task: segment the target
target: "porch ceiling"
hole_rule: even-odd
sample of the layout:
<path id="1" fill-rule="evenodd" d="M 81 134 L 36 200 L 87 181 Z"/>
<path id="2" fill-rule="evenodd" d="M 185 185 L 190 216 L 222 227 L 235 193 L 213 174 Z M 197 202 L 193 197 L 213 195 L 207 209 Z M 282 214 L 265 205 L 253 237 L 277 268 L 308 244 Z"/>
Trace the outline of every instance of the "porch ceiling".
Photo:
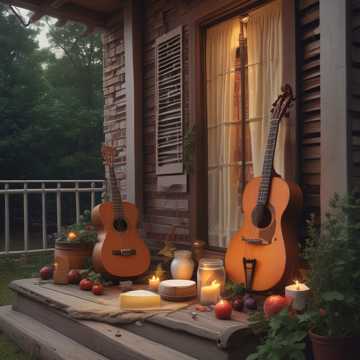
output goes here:
<path id="1" fill-rule="evenodd" d="M 46 15 L 52 16 L 62 21 L 71 20 L 85 23 L 88 27 L 97 27 L 104 28 L 110 19 L 121 10 L 124 0 L 50 0 L 0 0 L 2 2 L 9 5 L 12 5 L 27 9 L 33 12 L 32 21 L 34 22 L 43 16 Z"/>

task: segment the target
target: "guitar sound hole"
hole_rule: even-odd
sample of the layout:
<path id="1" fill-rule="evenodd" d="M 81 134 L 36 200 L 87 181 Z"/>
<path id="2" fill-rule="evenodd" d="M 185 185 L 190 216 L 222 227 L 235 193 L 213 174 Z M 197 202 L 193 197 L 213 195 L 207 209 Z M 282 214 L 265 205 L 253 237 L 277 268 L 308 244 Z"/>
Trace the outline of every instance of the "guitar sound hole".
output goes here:
<path id="1" fill-rule="evenodd" d="M 119 218 L 114 221 L 113 225 L 116 231 L 122 232 L 126 231 L 128 226 L 126 220 L 121 218 Z"/>
<path id="2" fill-rule="evenodd" d="M 257 205 L 254 209 L 252 213 L 252 218 L 253 224 L 259 228 L 264 228 L 270 225 L 272 220 L 272 214 L 269 208 L 265 206 L 261 205 Z"/>

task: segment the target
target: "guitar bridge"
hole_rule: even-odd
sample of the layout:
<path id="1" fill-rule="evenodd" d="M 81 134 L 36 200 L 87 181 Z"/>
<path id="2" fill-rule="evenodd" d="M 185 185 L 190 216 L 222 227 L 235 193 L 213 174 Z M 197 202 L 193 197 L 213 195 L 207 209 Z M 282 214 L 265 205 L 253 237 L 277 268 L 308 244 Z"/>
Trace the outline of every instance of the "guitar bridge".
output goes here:
<path id="1" fill-rule="evenodd" d="M 242 241 L 243 241 L 249 244 L 256 245 L 269 245 L 270 243 L 270 242 L 263 240 L 265 239 L 257 238 L 250 238 L 242 237 Z"/>
<path id="2" fill-rule="evenodd" d="M 136 250 L 134 249 L 122 249 L 118 250 L 114 250 L 112 251 L 112 255 L 118 256 L 122 256 L 126 257 L 136 255 Z"/>

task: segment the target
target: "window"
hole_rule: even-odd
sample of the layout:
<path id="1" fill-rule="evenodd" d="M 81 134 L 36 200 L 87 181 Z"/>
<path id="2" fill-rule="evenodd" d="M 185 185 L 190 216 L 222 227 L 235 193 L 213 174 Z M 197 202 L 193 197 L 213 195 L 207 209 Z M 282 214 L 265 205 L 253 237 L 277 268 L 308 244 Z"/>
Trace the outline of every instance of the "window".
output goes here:
<path id="1" fill-rule="evenodd" d="M 282 49 L 282 8 L 280 0 L 276 0 L 241 17 L 238 16 L 208 28 L 206 32 L 206 48 L 205 52 L 208 155 L 208 237 L 210 245 L 224 247 L 241 225 L 242 216 L 241 205 L 241 197 L 246 183 L 253 176 L 261 175 L 263 156 L 266 144 L 271 105 L 279 93 L 283 82 Z M 279 174 L 284 175 L 284 154 L 286 123 L 282 122 L 279 134 L 274 166 Z"/>

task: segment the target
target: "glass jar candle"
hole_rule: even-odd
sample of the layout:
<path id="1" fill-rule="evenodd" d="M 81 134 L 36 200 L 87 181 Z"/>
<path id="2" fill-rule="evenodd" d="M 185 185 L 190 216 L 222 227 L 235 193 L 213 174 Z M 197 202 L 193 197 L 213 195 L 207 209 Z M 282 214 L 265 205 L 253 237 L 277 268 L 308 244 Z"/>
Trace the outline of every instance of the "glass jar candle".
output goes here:
<path id="1" fill-rule="evenodd" d="M 192 277 L 194 269 L 194 263 L 192 259 L 192 255 L 191 251 L 185 250 L 178 250 L 174 252 L 174 259 L 172 260 L 170 268 L 172 277 L 174 279 L 190 280 Z"/>
<path id="2" fill-rule="evenodd" d="M 224 291 L 225 283 L 225 271 L 224 264 L 222 259 L 218 259 L 202 258 L 199 263 L 197 275 L 197 282 L 198 296 L 201 304 L 206 305 L 215 304 L 220 300 L 221 295 Z"/>

